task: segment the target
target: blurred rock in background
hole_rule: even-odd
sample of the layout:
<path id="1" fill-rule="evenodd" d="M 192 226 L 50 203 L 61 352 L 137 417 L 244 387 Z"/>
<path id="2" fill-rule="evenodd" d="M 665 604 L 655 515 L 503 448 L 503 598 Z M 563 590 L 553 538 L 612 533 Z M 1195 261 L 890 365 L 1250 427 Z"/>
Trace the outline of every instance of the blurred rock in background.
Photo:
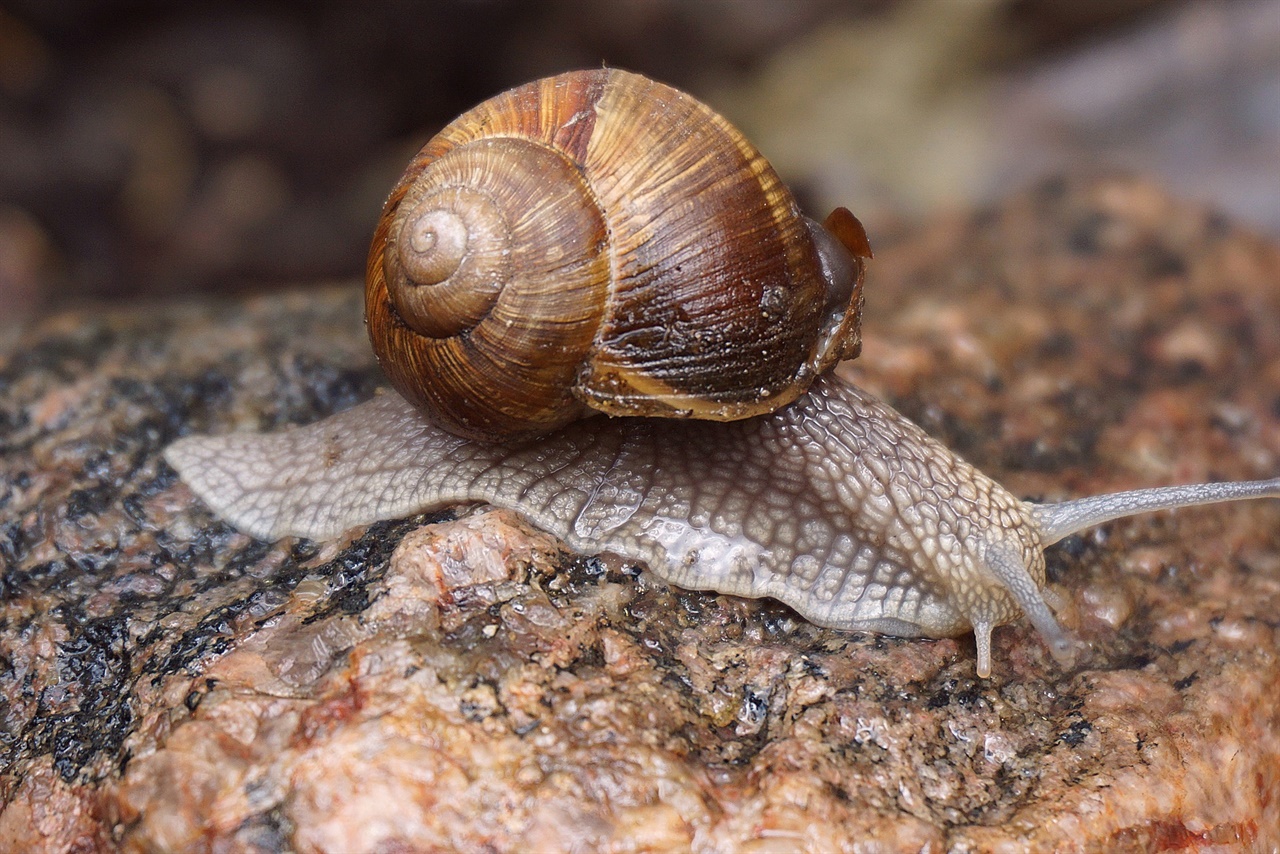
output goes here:
<path id="1" fill-rule="evenodd" d="M 0 318 L 11 318 L 69 300 L 244 290 L 360 275 L 370 233 L 385 193 L 413 150 L 461 109 L 504 88 L 554 71 L 606 63 L 631 68 L 690 90 L 741 124 L 818 214 L 837 203 L 854 207 L 877 235 L 892 235 L 895 224 L 942 206 L 971 206 L 1048 173 L 1113 166 L 1156 174 L 1177 191 L 1212 202 L 1265 230 L 1280 235 L 1280 0 L 1226 3 L 976 0 L 970 2 L 793 0 L 629 0 L 605 5 L 583 0 L 449 0 L 445 2 L 163 3 L 158 0 L 12 0 L 0 13 Z"/>
<path id="2" fill-rule="evenodd" d="M 852 205 L 875 235 L 877 220 L 987 202 L 1047 175 L 1117 169 L 1150 174 L 1182 195 L 1211 203 L 1275 236 L 1280 231 L 1280 2 L 1152 4 L 1138 22 L 1121 15 L 1107 19 L 1100 4 L 1082 4 L 1079 19 L 1060 22 L 1071 33 L 1093 23 L 1086 40 L 1048 41 L 1051 16 L 1066 9 L 1004 0 L 973 0 L 969 2 L 903 3 L 874 17 L 823 24 L 777 50 L 754 71 L 719 89 L 700 93 L 736 119 L 783 173 L 793 177 L 819 212 L 838 204 Z M 1134 11 L 1139 4 L 1114 4 L 1113 12 Z"/>

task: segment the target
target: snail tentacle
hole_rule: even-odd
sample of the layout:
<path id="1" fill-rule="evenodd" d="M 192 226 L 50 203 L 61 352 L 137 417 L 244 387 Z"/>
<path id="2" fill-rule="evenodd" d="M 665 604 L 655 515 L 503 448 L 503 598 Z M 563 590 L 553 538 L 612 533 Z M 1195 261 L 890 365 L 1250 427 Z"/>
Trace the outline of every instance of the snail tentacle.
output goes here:
<path id="1" fill-rule="evenodd" d="M 985 543 L 984 556 L 986 564 L 1013 597 L 1055 658 L 1061 663 L 1068 663 L 1077 644 L 1072 636 L 1059 625 L 1044 593 L 1042 582 L 1038 583 L 1029 572 L 1018 549 L 1005 542 Z M 980 669 L 979 675 L 987 676 Z"/>
<path id="2" fill-rule="evenodd" d="M 1074 533 L 1112 520 L 1142 513 L 1248 499 L 1280 497 L 1280 478 L 1264 480 L 1212 483 L 1149 488 L 1111 493 L 1056 503 L 1034 504 L 1035 514 L 1045 545 L 1053 544 Z"/>

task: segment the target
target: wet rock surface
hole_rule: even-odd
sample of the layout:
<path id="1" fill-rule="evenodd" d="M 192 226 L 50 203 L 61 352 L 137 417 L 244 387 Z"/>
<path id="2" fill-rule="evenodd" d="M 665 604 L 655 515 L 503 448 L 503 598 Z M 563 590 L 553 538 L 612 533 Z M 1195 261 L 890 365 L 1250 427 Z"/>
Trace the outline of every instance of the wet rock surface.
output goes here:
<path id="1" fill-rule="evenodd" d="M 312 420 L 367 397 L 380 382 L 363 338 L 357 289 L 347 286 L 267 298 L 55 314 L 0 335 L 0 756 L 0 847 L 15 850 L 558 850 L 848 850 L 877 839 L 885 850 L 1155 850 L 1214 845 L 1266 848 L 1280 843 L 1280 710 L 1280 507 L 1276 501 L 1199 509 L 1118 522 L 1049 550 L 1050 572 L 1068 623 L 1092 648 L 1073 671 L 1061 670 L 1025 624 L 997 629 L 994 678 L 976 680 L 971 640 L 910 641 L 816 629 L 779 604 L 676 590 L 613 558 L 574 556 L 510 514 L 469 507 L 353 531 L 336 543 L 256 542 L 211 517 L 158 458 L 164 445 L 182 433 L 258 429 Z M 948 217 L 880 243 L 869 280 L 864 357 L 840 370 L 885 398 L 1020 496 L 1055 498 L 1160 483 L 1275 475 L 1280 460 L 1280 250 L 1141 181 L 1113 179 L 1084 184 L 1048 183 L 979 214 Z"/>

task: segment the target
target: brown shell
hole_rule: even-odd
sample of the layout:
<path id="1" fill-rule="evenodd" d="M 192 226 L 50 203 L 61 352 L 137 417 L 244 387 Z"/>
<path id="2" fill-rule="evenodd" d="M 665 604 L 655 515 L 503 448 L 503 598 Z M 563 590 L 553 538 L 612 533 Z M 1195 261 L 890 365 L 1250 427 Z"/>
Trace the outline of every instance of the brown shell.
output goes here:
<path id="1" fill-rule="evenodd" d="M 396 388 L 451 433 L 500 441 L 542 433 L 596 410 L 611 414 L 736 419 L 774 410 L 802 395 L 816 375 L 858 352 L 861 271 L 846 304 L 830 306 L 817 251 L 793 197 L 761 154 L 727 121 L 690 96 L 632 73 L 603 69 L 565 73 L 518 87 L 482 103 L 447 126 L 418 153 L 385 204 L 369 257 L 366 296 L 367 327 L 381 365 Z M 415 252 L 423 248 L 433 253 L 424 263 Z"/>

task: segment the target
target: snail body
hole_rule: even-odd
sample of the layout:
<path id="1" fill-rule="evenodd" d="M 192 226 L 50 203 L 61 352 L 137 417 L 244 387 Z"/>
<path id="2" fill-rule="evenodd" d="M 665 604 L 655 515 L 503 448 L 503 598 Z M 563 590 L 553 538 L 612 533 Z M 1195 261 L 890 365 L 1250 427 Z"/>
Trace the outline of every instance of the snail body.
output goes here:
<path id="1" fill-rule="evenodd" d="M 467 113 L 424 148 L 389 198 L 371 248 L 365 297 L 374 352 L 397 390 L 318 423 L 275 433 L 181 438 L 164 457 L 215 512 L 254 536 L 330 538 L 352 527 L 459 502 L 482 501 L 515 510 L 581 552 L 611 551 L 643 562 L 677 586 L 782 600 L 811 622 L 842 629 L 934 638 L 975 632 L 979 676 L 990 674 L 990 631 L 1025 614 L 1060 661 L 1070 659 L 1074 645 L 1046 602 L 1043 548 L 1075 531 L 1131 513 L 1244 498 L 1280 496 L 1280 479 L 1140 490 L 1047 505 L 1021 501 L 887 405 L 829 372 L 831 364 L 858 351 L 864 235 L 850 213 L 837 211 L 823 226 L 803 218 L 764 160 L 722 119 L 687 96 L 629 73 L 598 71 L 564 74 L 511 91 Z M 515 151 L 516 187 L 528 191 L 533 175 L 568 180 L 568 195 L 625 206 L 654 201 L 686 227 L 708 218 L 716 224 L 694 242 L 658 247 L 661 216 L 611 212 L 547 213 L 559 238 L 543 248 L 510 236 L 457 230 L 493 214 L 490 172 Z M 751 209 L 717 218 L 687 214 L 697 200 L 681 195 L 718 155 L 684 152 L 670 115 L 695 126 L 684 138 L 730 146 L 725 158 L 764 182 L 728 196 Z M 646 139 L 677 163 L 644 170 L 617 162 L 609 120 L 620 103 L 643 125 L 663 129 Z M 542 343 L 505 361 L 492 353 L 508 339 L 527 344 L 528 313 L 549 307 L 567 312 L 570 346 Z M 486 254 L 498 259 L 497 273 L 481 275 L 481 295 L 453 294 L 452 268 L 469 275 Z M 471 386 L 460 366 L 478 353 L 481 365 L 500 368 Z M 499 273 L 505 286 L 537 285 L 538 296 L 492 294 Z M 539 290 L 558 270 L 568 275 L 568 297 Z M 748 255 L 763 243 L 772 257 L 736 266 L 732 244 Z M 453 157 L 447 179 L 416 183 L 432 166 Z M 730 350 L 725 377 L 717 376 L 712 356 Z M 516 209 L 548 210 L 534 191 Z M 691 279 L 684 274 L 705 254 L 714 262 Z M 640 174 L 641 193 L 611 187 Z M 644 288 L 657 320 L 631 298 Z M 577 309 L 574 300 L 602 296 L 608 304 Z M 681 325 L 726 322 L 725 334 Z M 586 418 L 593 411 L 662 417 Z M 450 204 L 481 196 L 480 213 Z M 585 251 L 577 261 L 556 254 L 555 247 Z M 422 308 L 441 294 L 448 313 Z M 799 343 L 777 343 L 787 330 L 801 334 Z M 560 234 L 566 222 L 583 228 L 575 237 Z M 594 175 L 593 155 L 613 165 Z M 647 359 L 641 346 L 657 343 L 660 354 Z M 750 359 L 772 363 L 750 375 Z M 684 343 L 672 356 L 664 338 Z M 438 246 L 458 264 L 431 255 Z"/>

